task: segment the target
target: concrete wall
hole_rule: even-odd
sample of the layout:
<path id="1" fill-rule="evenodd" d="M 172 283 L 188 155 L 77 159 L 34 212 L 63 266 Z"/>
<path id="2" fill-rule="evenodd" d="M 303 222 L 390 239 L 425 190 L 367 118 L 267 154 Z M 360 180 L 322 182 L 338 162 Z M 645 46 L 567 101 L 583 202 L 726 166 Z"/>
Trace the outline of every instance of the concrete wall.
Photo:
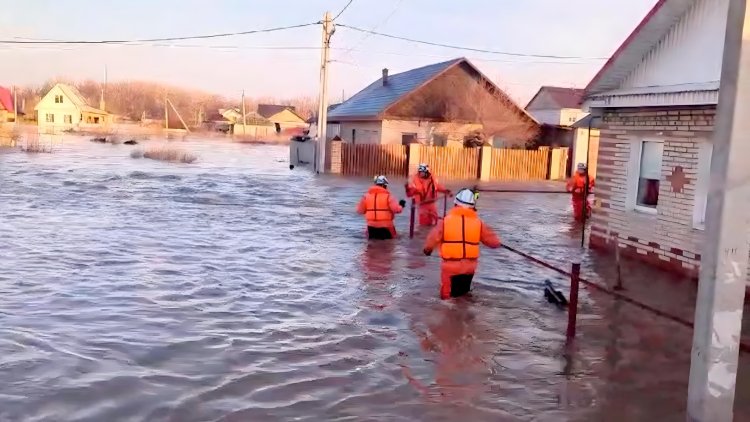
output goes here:
<path id="1" fill-rule="evenodd" d="M 700 221 L 706 196 L 710 165 L 710 144 L 713 127 L 715 107 L 687 109 L 632 109 L 608 110 L 604 116 L 599 145 L 598 170 L 595 193 L 596 198 L 591 230 L 591 247 L 612 248 L 617 244 L 625 253 L 669 270 L 697 277 L 704 234 Z M 655 214 L 634 210 L 634 195 L 639 174 L 640 144 L 645 140 L 664 142 L 658 203 Z M 676 191 L 671 181 L 678 166 L 682 168 L 687 182 L 681 191 Z"/>
<path id="2" fill-rule="evenodd" d="M 305 165 L 312 165 L 315 158 L 315 152 L 316 142 L 309 140 L 310 141 L 302 142 L 292 141 L 290 144 L 290 165 L 296 166 Z"/>
<path id="3" fill-rule="evenodd" d="M 462 147 L 464 137 L 472 132 L 482 128 L 481 124 L 472 124 L 416 121 L 400 120 L 385 120 L 383 123 L 383 144 L 402 144 L 402 135 L 413 133 L 417 135 L 417 142 L 428 145 L 458 147 Z"/>
<path id="4" fill-rule="evenodd" d="M 376 144 L 380 143 L 381 131 L 382 125 L 381 121 L 359 121 L 357 122 L 342 122 L 340 125 L 340 136 L 346 143 L 363 144 Z M 355 131 L 353 139 L 353 129 Z"/>

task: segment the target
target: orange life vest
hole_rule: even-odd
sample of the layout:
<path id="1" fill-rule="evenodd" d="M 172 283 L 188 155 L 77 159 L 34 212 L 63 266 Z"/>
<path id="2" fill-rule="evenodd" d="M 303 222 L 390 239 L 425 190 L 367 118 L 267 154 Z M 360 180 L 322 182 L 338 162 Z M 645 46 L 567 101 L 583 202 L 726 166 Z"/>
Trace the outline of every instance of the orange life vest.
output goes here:
<path id="1" fill-rule="evenodd" d="M 368 222 L 385 221 L 389 221 L 393 220 L 394 216 L 390 206 L 390 194 L 386 192 L 382 193 L 367 193 L 365 196 L 365 206 L 366 208 L 365 217 Z"/>
<path id="2" fill-rule="evenodd" d="M 463 208 L 455 208 L 443 219 L 443 238 L 441 244 L 441 257 L 445 260 L 478 259 L 480 252 L 480 244 L 482 223 L 475 211 Z"/>
<path id="3" fill-rule="evenodd" d="M 417 190 L 417 194 L 421 197 L 421 201 L 425 201 L 434 200 L 437 196 L 437 190 L 436 186 L 435 181 L 432 175 L 427 179 L 422 179 L 419 175 L 415 175 L 413 179 L 413 184 L 416 190 Z"/>

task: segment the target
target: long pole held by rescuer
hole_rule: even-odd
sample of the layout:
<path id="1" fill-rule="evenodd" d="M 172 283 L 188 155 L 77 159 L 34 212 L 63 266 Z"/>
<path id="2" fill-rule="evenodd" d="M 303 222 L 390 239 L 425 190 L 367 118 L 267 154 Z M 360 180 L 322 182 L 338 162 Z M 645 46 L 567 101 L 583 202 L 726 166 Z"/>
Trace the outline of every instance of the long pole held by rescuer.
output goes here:
<path id="1" fill-rule="evenodd" d="M 568 314 L 568 322 L 566 334 L 566 340 L 569 344 L 574 340 L 576 333 L 579 288 L 580 280 L 580 271 L 581 263 L 572 263 L 570 281 L 571 281 Z"/>
<path id="2" fill-rule="evenodd" d="M 413 199 L 411 200 L 410 213 L 410 222 L 409 233 L 409 237 L 412 238 L 414 237 L 415 221 L 415 211 L 416 213 L 415 200 Z"/>

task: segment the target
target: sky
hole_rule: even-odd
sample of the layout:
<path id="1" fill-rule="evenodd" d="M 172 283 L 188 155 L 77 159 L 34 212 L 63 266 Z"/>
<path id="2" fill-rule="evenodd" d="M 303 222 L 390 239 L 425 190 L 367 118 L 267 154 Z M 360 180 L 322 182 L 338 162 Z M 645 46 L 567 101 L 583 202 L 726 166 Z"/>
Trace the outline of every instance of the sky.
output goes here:
<path id="1" fill-rule="evenodd" d="M 391 74 L 436 62 L 465 56 L 523 106 L 542 85 L 584 87 L 658 0 L 354 0 L 335 23 L 408 38 L 477 49 L 523 54 L 574 57 L 569 59 L 523 57 L 444 48 L 391 39 L 338 26 L 332 38 L 329 89 L 332 102 L 348 97 L 380 77 L 382 68 L 388 68 Z M 122 45 L 0 45 L 0 86 L 38 84 L 50 78 L 87 79 L 103 80 L 106 65 L 108 80 L 146 80 L 199 89 L 238 99 L 243 88 L 248 96 L 285 98 L 318 95 L 321 27 L 315 25 L 302 28 L 214 39 Z M 106 2 L 85 0 L 36 0 L 32 2 L 6 2 L 0 15 L 0 40 L 61 40 L 146 39 L 237 32 L 319 22 L 327 10 L 336 15 L 350 0 L 114 0 Z"/>

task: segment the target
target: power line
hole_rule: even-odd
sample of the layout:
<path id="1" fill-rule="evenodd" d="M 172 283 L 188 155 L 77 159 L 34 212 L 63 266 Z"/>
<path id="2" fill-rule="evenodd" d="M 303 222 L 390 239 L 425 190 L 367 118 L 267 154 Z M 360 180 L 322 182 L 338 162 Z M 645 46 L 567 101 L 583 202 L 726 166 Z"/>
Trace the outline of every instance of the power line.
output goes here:
<path id="1" fill-rule="evenodd" d="M 235 32 L 214 34 L 174 37 L 127 40 L 53 40 L 41 41 L 19 40 L 0 40 L 0 44 L 19 44 L 23 45 L 36 44 L 117 44 L 140 43 L 174 41 L 201 39 L 208 39 L 255 34 L 260 33 L 267 33 L 318 25 L 319 22 L 308 23 L 281 27 Z"/>
<path id="2" fill-rule="evenodd" d="M 608 60 L 610 57 L 593 57 L 571 56 L 548 55 L 538 54 L 532 54 L 512 52 L 498 51 L 474 48 L 470 47 L 464 47 L 414 39 L 378 32 L 344 24 L 337 24 L 339 26 L 356 31 L 393 39 L 428 45 L 452 49 L 478 52 L 490 54 L 507 55 L 507 56 L 522 57 L 544 58 L 551 59 L 575 59 L 598 60 Z"/>
<path id="3" fill-rule="evenodd" d="M 353 0 L 349 0 L 347 4 L 344 7 L 332 20 L 334 21 L 344 13 L 353 2 Z"/>
<path id="4" fill-rule="evenodd" d="M 375 31 L 379 27 L 383 25 L 388 22 L 398 9 L 401 4 L 404 0 L 398 0 L 398 1 L 390 13 L 385 18 L 370 29 L 370 31 Z M 353 50 L 358 47 L 368 38 L 373 34 L 367 32 L 359 41 L 346 50 L 343 56 L 346 57 Z"/>

